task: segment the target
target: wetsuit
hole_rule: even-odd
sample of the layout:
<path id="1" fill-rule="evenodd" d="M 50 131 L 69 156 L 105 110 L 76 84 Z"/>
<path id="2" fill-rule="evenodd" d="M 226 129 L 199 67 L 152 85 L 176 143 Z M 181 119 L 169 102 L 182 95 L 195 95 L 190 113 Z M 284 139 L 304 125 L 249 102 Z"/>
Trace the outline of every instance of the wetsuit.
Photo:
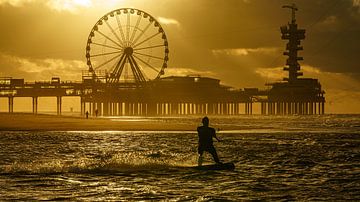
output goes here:
<path id="1" fill-rule="evenodd" d="M 216 133 L 215 129 L 210 127 L 205 126 L 201 126 L 197 128 L 199 138 L 198 151 L 199 155 L 202 155 L 204 151 L 206 151 L 210 153 L 213 157 L 213 158 L 216 163 L 220 163 L 217 153 L 214 146 L 213 145 L 213 137 L 216 138 Z"/>

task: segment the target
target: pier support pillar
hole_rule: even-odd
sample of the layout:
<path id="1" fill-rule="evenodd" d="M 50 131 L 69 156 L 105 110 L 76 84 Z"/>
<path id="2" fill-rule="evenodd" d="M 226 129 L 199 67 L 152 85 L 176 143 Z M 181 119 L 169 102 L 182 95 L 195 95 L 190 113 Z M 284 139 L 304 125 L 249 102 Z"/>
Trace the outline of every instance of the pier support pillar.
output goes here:
<path id="1" fill-rule="evenodd" d="M 177 115 L 178 113 L 178 103 L 171 103 L 171 114 L 173 115 Z"/>
<path id="2" fill-rule="evenodd" d="M 37 114 L 38 110 L 38 97 L 32 97 L 32 110 L 33 114 Z"/>
<path id="3" fill-rule="evenodd" d="M 273 115 L 273 110 L 272 112 L 273 108 L 272 102 L 268 102 L 268 115 Z"/>
<path id="4" fill-rule="evenodd" d="M 107 114 L 108 116 L 112 116 L 112 102 L 108 102 L 107 105 L 108 109 L 106 110 L 108 111 Z"/>
<path id="5" fill-rule="evenodd" d="M 103 105 L 103 114 L 104 116 L 108 116 L 109 114 L 109 102 L 104 102 Z"/>
<path id="6" fill-rule="evenodd" d="M 249 112 L 250 110 L 250 115 L 254 114 L 253 113 L 253 103 L 251 101 L 249 104 L 249 109 L 250 107 Z"/>
<path id="7" fill-rule="evenodd" d="M 97 102 L 96 104 L 96 108 L 94 108 L 98 110 L 98 112 L 99 116 L 103 116 L 103 112 L 102 103 L 101 102 Z"/>
<path id="8" fill-rule="evenodd" d="M 80 98 L 81 114 L 82 116 L 85 115 L 86 107 L 86 102 L 85 102 L 83 97 Z M 91 112 L 90 113 L 91 115 Z"/>
<path id="9" fill-rule="evenodd" d="M 61 96 L 57 96 L 57 115 L 61 115 L 62 109 L 62 97 Z"/>
<path id="10" fill-rule="evenodd" d="M 291 102 L 288 102 L 287 105 L 287 114 L 290 115 L 292 114 L 291 108 L 292 110 L 291 106 Z"/>
<path id="11" fill-rule="evenodd" d="M 13 113 L 14 103 L 14 97 L 10 96 L 12 97 L 8 97 L 8 105 L 9 113 Z"/>
<path id="12" fill-rule="evenodd" d="M 207 114 L 213 114 L 214 112 L 214 104 L 212 103 L 208 103 L 207 105 L 208 107 Z"/>
<path id="13" fill-rule="evenodd" d="M 119 115 L 119 116 L 123 116 L 124 115 L 123 112 L 123 102 L 120 102 L 119 105 L 119 110 L 118 108 L 119 113 L 118 111 Z"/>
<path id="14" fill-rule="evenodd" d="M 147 115 L 153 116 L 157 115 L 157 104 L 155 103 L 148 103 L 146 109 L 147 107 Z"/>
<path id="15" fill-rule="evenodd" d="M 100 115 L 95 112 L 97 111 L 99 113 L 98 107 L 96 102 L 94 102 L 90 105 L 90 109 L 92 106 L 92 111 L 94 116 L 97 116 Z"/>

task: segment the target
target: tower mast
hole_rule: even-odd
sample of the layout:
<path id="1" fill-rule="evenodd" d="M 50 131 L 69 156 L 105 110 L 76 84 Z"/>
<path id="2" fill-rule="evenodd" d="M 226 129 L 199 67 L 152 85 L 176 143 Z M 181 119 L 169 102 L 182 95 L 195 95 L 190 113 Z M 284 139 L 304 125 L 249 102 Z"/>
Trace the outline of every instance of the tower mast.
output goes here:
<path id="1" fill-rule="evenodd" d="M 303 46 L 300 46 L 301 42 L 301 40 L 305 39 L 305 29 L 298 29 L 298 25 L 296 23 L 296 19 L 295 12 L 298 11 L 298 10 L 295 4 L 291 4 L 293 5 L 286 5 L 282 7 L 285 8 L 291 9 L 291 23 L 288 23 L 288 24 L 281 27 L 280 28 L 283 40 L 287 40 L 288 42 L 286 46 L 286 50 L 283 54 L 287 56 L 288 56 L 288 58 L 286 62 L 287 67 L 284 67 L 284 70 L 289 72 L 288 77 L 283 79 L 287 81 L 291 83 L 295 82 L 298 78 L 298 76 L 302 76 L 304 74 L 301 72 L 299 72 L 301 68 L 299 62 L 297 62 L 303 60 L 303 57 L 298 57 L 298 51 L 303 50 Z"/>

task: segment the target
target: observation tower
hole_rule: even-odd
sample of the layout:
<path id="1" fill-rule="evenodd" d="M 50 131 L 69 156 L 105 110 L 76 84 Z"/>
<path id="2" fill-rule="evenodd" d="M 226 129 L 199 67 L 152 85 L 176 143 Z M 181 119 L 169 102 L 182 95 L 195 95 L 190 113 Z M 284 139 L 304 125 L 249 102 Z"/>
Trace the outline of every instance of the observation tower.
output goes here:
<path id="1" fill-rule="evenodd" d="M 282 6 L 285 8 L 291 10 L 291 21 L 286 25 L 280 27 L 281 35 L 281 39 L 286 40 L 287 41 L 286 50 L 283 54 L 287 56 L 286 65 L 283 69 L 288 72 L 288 77 L 283 79 L 283 81 L 269 84 L 271 88 L 268 93 L 267 100 L 261 103 L 261 114 L 271 114 L 269 115 L 277 114 L 281 115 L 290 114 L 325 114 L 325 99 L 324 95 L 325 93 L 322 89 L 320 82 L 316 79 L 308 78 L 298 78 L 303 75 L 299 61 L 304 59 L 298 55 L 298 51 L 304 50 L 300 41 L 305 39 L 305 29 L 299 29 L 297 24 L 295 15 L 298 10 L 295 4 Z"/>

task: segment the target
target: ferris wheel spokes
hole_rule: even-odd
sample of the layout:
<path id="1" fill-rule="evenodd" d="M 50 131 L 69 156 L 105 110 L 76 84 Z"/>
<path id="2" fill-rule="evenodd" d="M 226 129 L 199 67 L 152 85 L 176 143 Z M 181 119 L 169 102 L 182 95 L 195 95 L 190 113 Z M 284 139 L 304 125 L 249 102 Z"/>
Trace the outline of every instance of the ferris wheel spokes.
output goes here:
<path id="1" fill-rule="evenodd" d="M 135 54 L 136 56 L 136 54 L 148 57 L 161 60 L 164 60 L 164 58 L 162 58 L 150 55 L 136 52 L 133 52 L 133 54 Z"/>
<path id="2" fill-rule="evenodd" d="M 157 45 L 145 47 L 139 48 L 135 48 L 134 51 L 148 49 L 156 48 L 160 47 L 164 47 L 166 45 L 160 44 L 162 45 Z"/>
<path id="3" fill-rule="evenodd" d="M 120 19 L 118 15 L 116 15 L 117 23 L 119 31 L 120 29 L 121 36 L 123 40 L 124 42 L 125 40 L 125 36 L 123 32 L 121 23 Z"/>
<path id="4" fill-rule="evenodd" d="M 160 24 L 151 16 L 145 12 L 136 9 L 128 8 L 124 8 L 111 11 L 98 20 L 91 31 L 87 41 L 86 52 L 87 63 L 89 66 L 89 70 L 93 72 L 95 76 L 97 76 L 94 70 L 103 69 L 102 74 L 106 73 L 104 77 L 99 78 L 106 78 L 106 82 L 115 83 L 123 82 L 127 83 L 129 82 L 142 83 L 152 79 L 158 78 L 164 74 L 164 70 L 167 66 L 168 56 L 169 52 L 167 39 L 164 31 Z M 141 19 L 146 17 L 148 20 Z"/>
<path id="5" fill-rule="evenodd" d="M 119 53 L 123 52 L 121 50 L 119 51 L 112 52 L 97 54 L 89 56 L 92 57 L 97 57 L 101 56 L 110 55 L 118 53 Z"/>
<path id="6" fill-rule="evenodd" d="M 145 28 L 140 35 L 137 36 L 135 40 L 130 44 L 133 45 L 141 38 L 151 25 L 152 23 L 152 22 L 151 20 L 149 24 L 148 22 L 148 24 Z"/>
<path id="7" fill-rule="evenodd" d="M 156 72 L 158 72 L 160 71 L 148 63 L 143 60 L 139 57 L 135 55 L 132 55 L 144 64 L 146 65 Z"/>
<path id="8" fill-rule="evenodd" d="M 95 66 L 95 70 L 96 70 L 106 65 L 111 62 L 117 58 L 121 55 L 125 55 L 123 53 L 121 54 L 119 54 L 115 56 L 109 60 L 101 64 L 96 67 Z"/>
<path id="9" fill-rule="evenodd" d="M 158 32 L 156 33 L 142 41 L 132 46 L 134 48 L 135 48 L 140 45 L 146 42 L 147 41 L 148 41 L 160 34 L 160 32 Z"/>
<path id="10" fill-rule="evenodd" d="M 120 47 L 124 47 L 122 46 L 109 37 L 104 34 L 98 30 L 95 31 L 99 33 L 110 41 L 119 46 Z"/>
<path id="11" fill-rule="evenodd" d="M 121 45 L 122 48 L 124 46 L 124 42 L 122 40 L 121 41 L 119 37 L 111 26 L 108 22 L 109 21 L 105 21 L 108 27 L 111 31 L 115 37 L 116 37 Z"/>
<path id="12" fill-rule="evenodd" d="M 139 15 L 137 21 L 137 22 L 134 28 L 133 29 L 132 35 L 131 36 L 130 41 L 131 45 L 130 43 L 131 46 L 133 44 L 131 43 L 133 40 L 135 36 L 137 31 L 138 31 L 138 27 L 142 18 L 142 15 Z"/>
<path id="13" fill-rule="evenodd" d="M 92 44 L 105 47 L 114 49 L 119 50 L 123 50 L 121 48 L 107 45 L 103 44 L 101 44 L 93 42 Z"/>
<path id="14" fill-rule="evenodd" d="M 126 30 L 127 28 L 126 35 L 126 44 L 127 42 L 126 46 L 129 46 L 128 42 L 129 43 L 130 26 L 130 14 L 128 11 L 127 15 L 127 19 Z"/>

